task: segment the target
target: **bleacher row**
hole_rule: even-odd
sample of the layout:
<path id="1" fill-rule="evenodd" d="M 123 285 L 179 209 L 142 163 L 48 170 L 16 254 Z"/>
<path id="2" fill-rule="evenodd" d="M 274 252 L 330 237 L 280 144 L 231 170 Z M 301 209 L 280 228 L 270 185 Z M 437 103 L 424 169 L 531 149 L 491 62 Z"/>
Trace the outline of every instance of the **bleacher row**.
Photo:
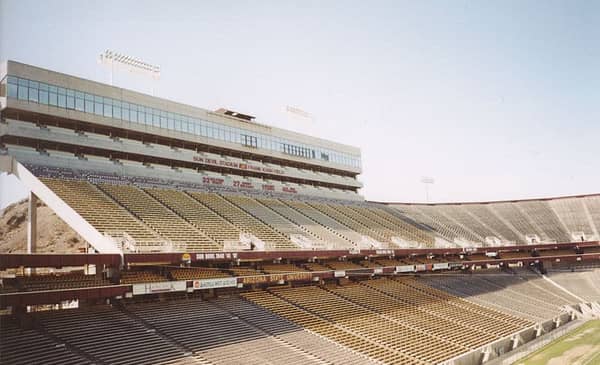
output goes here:
<path id="1" fill-rule="evenodd" d="M 302 237 L 316 248 L 335 249 L 372 248 L 371 244 L 365 246 L 363 236 L 369 236 L 383 248 L 398 247 L 392 242 L 395 237 L 429 247 L 433 245 L 434 237 L 381 209 L 372 207 L 350 206 L 339 204 L 320 204 L 271 198 L 259 198 L 230 194 L 177 190 L 165 188 L 147 187 L 110 182 L 95 182 L 63 178 L 41 178 L 41 180 L 85 219 L 102 233 L 119 236 L 125 233 L 135 241 L 137 248 L 143 250 L 145 246 L 155 247 L 158 241 L 179 250 L 192 251 L 213 251 L 222 249 L 229 242 L 239 243 L 241 234 L 249 234 L 263 242 L 266 248 L 275 250 L 298 249 L 302 248 L 294 238 Z"/>
<path id="2" fill-rule="evenodd" d="M 73 272 L 66 273 L 46 274 L 28 275 L 30 276 L 21 275 L 11 278 L 3 278 L 0 288 L 0 294 L 16 292 L 33 291 L 71 289 L 112 285 L 110 281 L 100 276 L 92 275 L 87 275 L 83 273 Z"/>
<path id="3" fill-rule="evenodd" d="M 456 296 L 468 299 L 468 300 L 503 312 L 522 317 L 534 322 L 539 322 L 560 315 L 562 306 L 581 302 L 579 299 L 559 290 L 553 285 L 539 276 L 524 269 L 519 269 L 517 275 L 508 275 L 504 273 L 493 272 L 490 274 L 468 275 L 460 274 L 423 276 L 423 282 L 438 289 L 446 291 Z"/>
<path id="4" fill-rule="evenodd" d="M 600 302 L 600 269 L 586 269 L 579 269 L 572 271 L 551 270 L 548 275 L 552 280 L 569 290 L 574 295 L 579 299 L 589 302 Z"/>
<path id="5" fill-rule="evenodd" d="M 435 364 L 481 346 L 558 315 L 562 304 L 570 304 L 578 302 L 564 292 L 545 284 L 543 279 L 526 271 L 519 271 L 513 274 L 497 272 L 485 275 L 429 275 L 420 277 L 380 278 L 320 286 L 278 287 L 202 300 L 196 296 L 151 302 L 119 301 L 112 306 L 98 305 L 84 308 L 24 314 L 19 318 L 0 316 L 0 363 L 5 364 L 28 364 L 43 353 L 48 364 L 243 364 L 285 363 L 299 364 Z"/>
<path id="6" fill-rule="evenodd" d="M 71 173 L 57 178 L 40 177 L 42 181 L 100 232 L 117 237 L 126 235 L 135 242 L 135 249 L 140 251 L 161 249 L 179 251 L 214 251 L 238 245 L 243 234 L 263 242 L 266 250 L 283 250 L 308 248 L 301 243 L 309 241 L 312 249 L 331 249 L 431 247 L 435 246 L 522 244 L 534 242 L 568 242 L 576 240 L 597 238 L 600 225 L 600 197 L 567 198 L 548 201 L 527 201 L 507 203 L 447 205 L 385 205 L 370 203 L 331 202 L 312 200 L 292 200 L 275 197 L 262 197 L 220 192 L 199 191 L 189 187 L 169 186 L 145 182 L 129 183 L 121 177 L 110 178 L 91 174 L 85 176 L 88 180 L 76 180 Z"/>
<path id="7" fill-rule="evenodd" d="M 483 243 L 490 245 L 505 244 L 517 244 L 565 242 L 600 239 L 600 195 L 579 197 L 491 203 L 445 204 L 434 205 L 392 204 L 391 207 L 420 224 L 427 227 L 440 236 L 450 242 L 461 242 L 466 244 Z"/>

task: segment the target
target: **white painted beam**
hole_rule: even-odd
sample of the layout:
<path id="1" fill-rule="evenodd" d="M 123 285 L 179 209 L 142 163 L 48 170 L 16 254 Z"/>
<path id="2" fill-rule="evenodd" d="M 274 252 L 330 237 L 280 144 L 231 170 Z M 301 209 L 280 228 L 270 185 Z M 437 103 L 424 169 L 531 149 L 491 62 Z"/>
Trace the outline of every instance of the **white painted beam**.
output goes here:
<path id="1" fill-rule="evenodd" d="M 32 194 L 34 194 L 56 213 L 62 219 L 88 242 L 100 253 L 115 253 L 122 254 L 122 251 L 115 242 L 102 234 L 97 230 L 35 176 L 21 164 L 13 158 L 8 156 L 0 156 L 1 157 L 7 157 L 12 161 L 10 169 L 6 169 L 6 162 L 4 158 L 0 158 L 0 168 L 4 167 L 6 171 L 15 175 Z"/>

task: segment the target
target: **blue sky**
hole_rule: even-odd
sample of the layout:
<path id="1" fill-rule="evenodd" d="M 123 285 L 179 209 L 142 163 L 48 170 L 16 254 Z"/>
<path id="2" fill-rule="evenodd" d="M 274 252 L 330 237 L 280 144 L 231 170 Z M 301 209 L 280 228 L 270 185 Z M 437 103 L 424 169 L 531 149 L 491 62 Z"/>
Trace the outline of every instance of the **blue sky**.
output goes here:
<path id="1" fill-rule="evenodd" d="M 107 83 L 109 74 L 96 63 L 97 57 L 107 47 L 161 65 L 162 73 L 156 95 L 210 109 L 225 107 L 258 116 L 261 122 L 361 147 L 363 158 L 363 193 L 367 199 L 393 201 L 424 201 L 423 175 L 436 178 L 430 193 L 433 201 L 462 201 L 510 199 L 600 192 L 600 1 L 391 1 L 387 2 L 259 1 L 154 1 L 66 1 L 0 0 L 0 56 Z M 150 92 L 150 82 L 130 75 L 116 74 L 115 85 Z M 0 179 L 0 205 L 16 197 L 14 184 L 5 177 Z M 313 121 L 292 118 L 284 112 L 286 105 L 296 106 L 316 116 Z"/>

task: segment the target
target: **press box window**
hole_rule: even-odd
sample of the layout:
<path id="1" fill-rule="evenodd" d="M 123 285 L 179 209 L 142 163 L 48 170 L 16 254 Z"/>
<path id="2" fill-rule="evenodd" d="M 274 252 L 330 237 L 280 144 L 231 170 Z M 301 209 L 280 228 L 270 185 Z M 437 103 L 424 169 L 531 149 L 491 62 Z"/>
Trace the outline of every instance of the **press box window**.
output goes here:
<path id="1" fill-rule="evenodd" d="M 257 137 L 254 136 L 242 135 L 241 138 L 242 145 L 249 147 L 257 148 L 258 146 L 257 141 Z"/>

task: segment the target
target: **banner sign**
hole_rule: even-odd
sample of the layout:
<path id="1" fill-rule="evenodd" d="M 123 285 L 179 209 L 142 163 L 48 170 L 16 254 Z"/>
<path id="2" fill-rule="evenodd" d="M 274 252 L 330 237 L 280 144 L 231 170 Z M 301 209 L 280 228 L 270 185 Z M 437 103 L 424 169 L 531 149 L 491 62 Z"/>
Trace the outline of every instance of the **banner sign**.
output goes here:
<path id="1" fill-rule="evenodd" d="M 335 271 L 334 272 L 334 277 L 345 277 L 346 275 L 345 271 L 343 270 L 337 270 Z"/>
<path id="2" fill-rule="evenodd" d="M 379 267 L 378 268 L 374 268 L 374 271 L 373 269 L 374 274 L 383 274 L 383 268 Z"/>
<path id="3" fill-rule="evenodd" d="M 167 292 L 182 291 L 186 291 L 186 281 L 171 281 L 167 282 L 161 282 L 138 284 L 133 284 L 133 295 L 150 294 Z"/>
<path id="4" fill-rule="evenodd" d="M 233 277 L 226 278 L 217 278 L 209 279 L 193 280 L 193 286 L 194 290 L 207 289 L 219 288 L 228 287 L 237 287 L 237 278 Z"/>
<path id="5" fill-rule="evenodd" d="M 266 276 L 262 275 L 258 275 L 254 276 L 245 276 L 240 278 L 242 283 L 245 284 L 251 284 L 264 283 L 268 281 Z"/>
<path id="6" fill-rule="evenodd" d="M 445 270 L 449 269 L 449 263 L 434 263 L 433 266 L 433 270 Z"/>
<path id="7" fill-rule="evenodd" d="M 402 266 L 396 266 L 396 272 L 414 272 L 415 270 L 415 266 L 413 265 L 404 265 Z"/>
<path id="8" fill-rule="evenodd" d="M 200 261 L 205 260 L 224 260 L 235 259 L 239 256 L 238 255 L 237 253 L 197 253 L 196 256 L 196 260 Z"/>
<path id="9" fill-rule="evenodd" d="M 276 168 L 266 167 L 251 164 L 247 163 L 240 163 L 232 161 L 223 160 L 219 159 L 207 158 L 200 156 L 193 156 L 193 161 L 196 162 L 210 165 L 243 170 L 248 170 L 267 173 L 273 174 L 277 174 L 281 175 L 285 174 L 285 171 Z"/>
<path id="10" fill-rule="evenodd" d="M 308 272 L 306 273 L 291 273 L 286 275 L 286 280 L 289 281 L 309 280 L 313 279 L 312 278 L 312 273 Z"/>
<path id="11" fill-rule="evenodd" d="M 427 271 L 427 266 L 424 264 L 417 264 L 419 265 L 415 265 L 415 271 Z"/>

